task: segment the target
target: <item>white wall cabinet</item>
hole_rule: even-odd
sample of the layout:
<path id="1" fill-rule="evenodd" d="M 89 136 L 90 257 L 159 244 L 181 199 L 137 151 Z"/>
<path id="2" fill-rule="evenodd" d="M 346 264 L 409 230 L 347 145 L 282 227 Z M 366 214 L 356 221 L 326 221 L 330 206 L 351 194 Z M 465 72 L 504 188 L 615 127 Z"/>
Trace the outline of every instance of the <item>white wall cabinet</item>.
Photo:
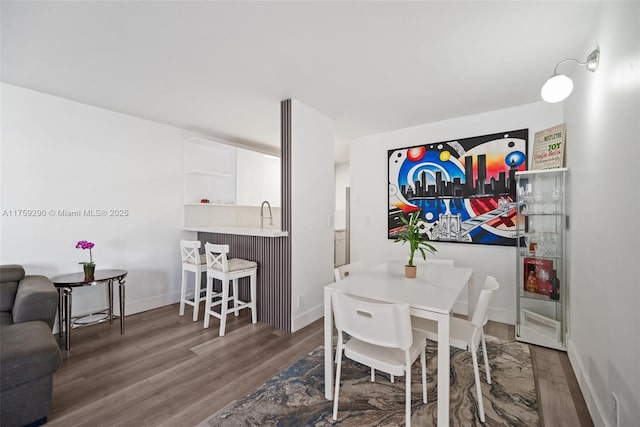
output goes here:
<path id="1" fill-rule="evenodd" d="M 280 191 L 280 159 L 276 157 L 267 155 L 258 152 L 237 148 L 236 167 L 236 183 L 237 187 L 236 196 L 236 204 L 242 206 L 260 206 L 263 201 L 267 199 L 272 207 L 280 206 L 281 202 Z"/>
<path id="2" fill-rule="evenodd" d="M 184 189 L 185 203 L 199 203 L 203 199 L 208 199 L 211 204 L 236 204 L 236 148 L 223 144 L 196 137 L 185 140 L 184 149 L 184 173 L 185 185 Z"/>
<path id="3" fill-rule="evenodd" d="M 566 205 L 565 200 L 566 168 L 558 169 L 517 172 L 517 232 L 518 240 L 516 261 L 517 311 L 516 338 L 521 341 L 566 351 L 568 289 L 566 269 Z"/>

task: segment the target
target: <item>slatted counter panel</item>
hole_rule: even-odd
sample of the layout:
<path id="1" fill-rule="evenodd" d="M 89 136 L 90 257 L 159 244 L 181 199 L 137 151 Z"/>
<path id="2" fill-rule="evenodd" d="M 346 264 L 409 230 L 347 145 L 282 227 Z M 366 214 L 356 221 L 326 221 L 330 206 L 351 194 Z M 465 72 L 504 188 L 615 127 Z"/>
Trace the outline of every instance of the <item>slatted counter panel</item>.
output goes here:
<path id="1" fill-rule="evenodd" d="M 198 232 L 198 238 L 202 243 L 203 247 L 206 242 L 218 244 L 228 244 L 230 248 L 228 258 L 241 258 L 258 262 L 257 283 L 257 309 L 258 321 L 263 322 L 282 330 L 291 332 L 291 278 L 289 266 L 289 237 L 265 237 L 242 235 L 211 233 Z M 248 300 L 249 285 L 248 278 L 239 279 L 240 287 L 239 294 L 241 299 Z"/>

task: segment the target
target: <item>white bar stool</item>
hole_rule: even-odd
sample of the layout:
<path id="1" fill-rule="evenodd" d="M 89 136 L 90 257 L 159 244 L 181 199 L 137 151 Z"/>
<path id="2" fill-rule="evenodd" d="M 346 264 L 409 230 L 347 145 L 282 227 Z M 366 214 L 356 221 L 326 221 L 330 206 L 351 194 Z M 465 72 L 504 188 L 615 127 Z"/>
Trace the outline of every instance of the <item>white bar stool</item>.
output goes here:
<path id="1" fill-rule="evenodd" d="M 210 315 L 220 319 L 219 337 L 225 335 L 227 313 L 234 313 L 237 317 L 241 309 L 250 308 L 252 315 L 252 323 L 257 323 L 256 300 L 257 262 L 237 258 L 227 259 L 230 245 L 221 245 L 206 243 L 205 247 L 207 280 L 207 286 L 204 323 L 204 328 L 208 328 Z M 238 279 L 243 277 L 250 277 L 250 301 L 241 301 L 238 297 Z M 214 278 L 222 282 L 221 292 L 214 292 Z M 229 285 L 232 281 L 233 290 L 233 296 L 229 298 Z M 221 305 L 220 313 L 214 312 L 213 307 Z M 233 301 L 233 308 L 229 309 L 228 305 L 229 301 Z M 214 298 L 219 299 L 214 302 Z"/>
<path id="2" fill-rule="evenodd" d="M 193 314 L 193 321 L 197 321 L 200 302 L 205 300 L 206 296 L 203 295 L 202 282 L 202 273 L 206 272 L 206 259 L 204 254 L 200 255 L 201 241 L 191 241 L 181 240 L 180 245 L 181 249 L 182 267 L 182 277 L 179 315 L 183 317 L 185 309 L 185 305 L 189 305 L 194 307 Z M 193 272 L 195 275 L 195 284 L 193 294 L 187 294 L 187 272 Z"/>

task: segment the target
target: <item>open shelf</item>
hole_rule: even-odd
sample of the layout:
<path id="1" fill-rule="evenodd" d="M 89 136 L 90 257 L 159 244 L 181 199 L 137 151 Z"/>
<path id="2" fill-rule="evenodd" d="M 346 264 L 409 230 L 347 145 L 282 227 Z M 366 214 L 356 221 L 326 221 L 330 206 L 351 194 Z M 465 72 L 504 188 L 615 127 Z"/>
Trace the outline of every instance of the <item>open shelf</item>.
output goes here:
<path id="1" fill-rule="evenodd" d="M 215 177 L 226 178 L 233 178 L 234 176 L 233 174 L 224 172 L 209 171 L 201 170 L 190 170 L 185 172 L 185 174 L 190 175 L 198 175 Z"/>
<path id="2" fill-rule="evenodd" d="M 183 205 L 190 206 L 235 206 L 235 204 L 233 203 L 225 203 L 221 202 L 217 203 L 212 202 L 208 203 L 192 202 L 187 202 Z"/>

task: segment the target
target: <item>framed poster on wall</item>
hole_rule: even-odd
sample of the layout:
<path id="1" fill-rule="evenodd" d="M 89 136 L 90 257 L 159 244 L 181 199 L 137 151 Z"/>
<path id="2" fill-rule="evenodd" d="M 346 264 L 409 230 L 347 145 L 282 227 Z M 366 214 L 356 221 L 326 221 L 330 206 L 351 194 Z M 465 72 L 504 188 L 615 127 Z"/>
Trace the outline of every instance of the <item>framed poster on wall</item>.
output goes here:
<path id="1" fill-rule="evenodd" d="M 528 128 L 505 132 L 388 150 L 388 239 L 395 239 L 403 224 L 400 218 L 418 210 L 424 225 L 424 229 L 430 240 L 493 245 L 516 246 L 515 171 L 526 170 L 528 149 Z"/>
<path id="2" fill-rule="evenodd" d="M 554 169 L 564 167 L 564 156 L 566 128 L 565 124 L 561 124 L 545 130 L 535 133 L 534 139 L 531 170 Z"/>

